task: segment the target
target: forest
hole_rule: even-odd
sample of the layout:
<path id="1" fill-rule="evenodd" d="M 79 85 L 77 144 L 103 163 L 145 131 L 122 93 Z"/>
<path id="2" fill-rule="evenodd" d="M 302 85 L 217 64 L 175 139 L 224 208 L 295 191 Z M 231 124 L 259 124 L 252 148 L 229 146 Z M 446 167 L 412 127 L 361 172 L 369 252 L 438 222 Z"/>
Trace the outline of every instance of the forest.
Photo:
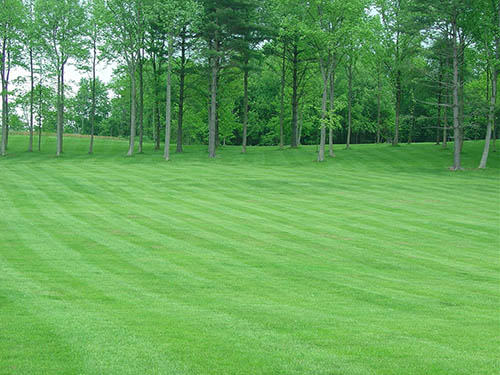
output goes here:
<path id="1" fill-rule="evenodd" d="M 245 154 L 247 146 L 262 145 L 296 148 L 300 145 L 317 145 L 317 161 L 336 155 L 334 144 L 391 143 L 433 142 L 442 147 L 453 147 L 453 170 L 461 169 L 460 159 L 464 140 L 485 139 L 483 155 L 477 165 L 484 169 L 490 149 L 495 152 L 499 58 L 499 5 L 497 0 L 462 1 L 398 0 L 187 0 L 3 0 L 0 12 L 0 65 L 2 88 L 2 137 L 0 154 L 7 154 L 9 131 L 29 132 L 27 151 L 39 150 L 43 133 L 57 133 L 57 156 L 63 152 L 63 133 L 89 135 L 89 153 L 93 152 L 94 136 L 129 137 L 128 155 L 143 151 L 143 142 L 153 142 L 168 161 L 171 157 L 170 143 L 179 154 L 185 144 L 207 144 L 209 157 L 215 157 L 217 146 L 238 145 Z M 110 83 L 104 83 L 95 70 L 98 63 L 114 67 Z M 69 83 L 65 74 L 70 64 L 81 73 L 79 82 Z M 14 80 L 10 79 L 14 70 L 22 71 Z"/>

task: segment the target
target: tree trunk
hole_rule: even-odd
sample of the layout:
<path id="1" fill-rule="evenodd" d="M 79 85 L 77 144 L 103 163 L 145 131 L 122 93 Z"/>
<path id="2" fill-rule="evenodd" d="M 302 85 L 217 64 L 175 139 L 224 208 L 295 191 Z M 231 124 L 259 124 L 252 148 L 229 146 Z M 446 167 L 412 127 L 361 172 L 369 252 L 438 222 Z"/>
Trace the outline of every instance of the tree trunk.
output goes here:
<path id="1" fill-rule="evenodd" d="M 166 119 L 165 138 L 164 157 L 166 161 L 170 161 L 170 147 L 171 125 L 171 77 L 172 65 L 173 41 L 171 36 L 169 36 L 168 45 L 168 56 L 167 75 L 166 98 Z"/>
<path id="2" fill-rule="evenodd" d="M 482 156 L 480 163 L 479 168 L 482 169 L 486 168 L 489 152 L 491 140 L 492 131 L 495 132 L 495 109 L 497 93 L 498 69 L 495 60 L 492 65 L 491 80 L 491 96 L 490 101 L 488 122 L 487 127 L 485 139 L 485 143 Z M 499 46 L 500 48 L 500 39 L 497 33 L 497 37 L 495 39 L 495 48 L 496 46 L 495 55 L 497 61 L 500 54 Z M 497 6 L 497 19 L 498 25 L 500 28 L 500 2 Z M 496 138 L 494 134 L 494 139 Z"/>
<path id="3" fill-rule="evenodd" d="M 381 86 L 380 71 L 381 70 L 377 69 L 377 122 L 376 139 L 376 143 L 379 144 L 380 142 L 380 135 L 381 129 L 380 131 L 381 115 Z"/>
<path id="4" fill-rule="evenodd" d="M 160 150 L 160 117 L 158 87 L 159 87 L 158 78 L 159 73 L 157 67 L 156 60 L 156 56 L 154 53 L 151 60 L 152 61 L 153 77 L 153 86 L 154 84 L 153 91 L 153 118 L 155 133 L 155 150 Z"/>
<path id="5" fill-rule="evenodd" d="M 321 109 L 321 117 L 320 136 L 320 140 L 318 156 L 317 160 L 320 162 L 324 160 L 325 156 L 325 152 L 326 130 L 325 124 L 327 113 L 327 102 L 328 90 L 329 70 L 327 73 L 327 64 L 323 58 L 320 58 L 320 67 L 323 84 L 322 104 Z"/>
<path id="6" fill-rule="evenodd" d="M 216 154 L 216 116 L 217 90 L 217 73 L 218 69 L 216 56 L 211 56 L 211 84 L 210 89 L 211 93 L 210 110 L 209 133 L 209 158 L 215 158 Z"/>
<path id="7" fill-rule="evenodd" d="M 96 100 L 96 60 L 97 56 L 96 41 L 94 37 L 93 42 L 93 49 L 92 72 L 92 95 L 91 114 L 90 118 L 91 124 L 91 132 L 90 137 L 89 154 L 93 153 L 94 136 L 95 126 Z"/>
<path id="8" fill-rule="evenodd" d="M 136 66 L 135 62 L 128 62 L 129 71 L 129 75 L 131 80 L 131 102 L 130 125 L 130 136 L 129 149 L 126 156 L 132 156 L 134 152 L 135 141 L 136 129 L 137 101 L 136 94 Z"/>
<path id="9" fill-rule="evenodd" d="M 459 61 L 457 41 L 457 28 L 456 21 L 455 19 L 452 25 L 453 31 L 453 90 L 453 117 L 454 139 L 454 157 L 452 170 L 457 170 L 461 169 L 461 160 L 460 137 L 459 101 L 459 66 L 458 68 Z"/>
<path id="10" fill-rule="evenodd" d="M 0 152 L 2 156 L 6 156 L 7 142 L 7 113 L 8 109 L 7 104 L 7 88 L 5 82 L 2 82 L 2 139 L 0 148 Z"/>
<path id="11" fill-rule="evenodd" d="M 329 103 L 330 107 L 329 108 L 332 115 L 333 115 L 334 110 L 335 80 L 335 70 L 336 66 L 335 62 L 332 62 L 332 68 L 330 74 L 330 82 Z M 335 157 L 335 155 L 333 147 L 333 130 L 331 126 L 329 129 L 329 156 L 331 157 Z"/>
<path id="12" fill-rule="evenodd" d="M 350 148 L 352 121 L 352 62 L 349 62 L 348 69 L 348 131 L 346 145 L 346 149 Z"/>
<path id="13" fill-rule="evenodd" d="M 282 64 L 281 79 L 280 102 L 280 149 L 283 149 L 284 145 L 284 100 L 285 90 L 286 68 L 286 42 L 284 42 L 283 45 Z"/>
<path id="14" fill-rule="evenodd" d="M 0 147 L 0 152 L 1 156 L 5 156 L 7 147 L 7 133 L 8 132 L 7 125 L 8 117 L 7 92 L 8 86 L 7 81 L 6 70 L 7 56 L 6 58 L 7 46 L 7 40 L 4 38 L 2 42 L 2 53 L 1 72 L 2 102 L 2 137 Z"/>
<path id="15" fill-rule="evenodd" d="M 293 66 L 293 70 L 292 75 L 293 73 L 292 86 L 292 118 L 291 141 L 291 147 L 296 149 L 297 145 L 297 126 L 298 96 L 298 54 L 299 56 L 297 41 L 294 45 L 292 62 Z"/>
<path id="16" fill-rule="evenodd" d="M 245 62 L 244 81 L 244 90 L 243 113 L 243 130 L 242 149 L 242 153 L 246 153 L 247 139 L 248 114 L 248 73 L 248 58 Z"/>
<path id="17" fill-rule="evenodd" d="M 29 52 L 30 62 L 30 112 L 29 135 L 29 139 L 28 152 L 32 152 L 33 150 L 34 125 L 34 79 L 33 56 L 33 50 L 30 46 Z"/>
<path id="18" fill-rule="evenodd" d="M 64 122 L 64 72 L 65 60 L 61 65 L 60 69 L 60 73 L 58 79 L 59 86 L 58 99 L 57 127 L 57 156 L 61 155 L 63 151 L 63 144 Z"/>
<path id="19" fill-rule="evenodd" d="M 42 96 L 42 83 L 40 79 L 39 88 L 39 107 L 38 126 L 38 150 L 40 153 L 41 149 L 42 127 L 42 117 L 43 113 Z"/>
<path id="20" fill-rule="evenodd" d="M 144 91 L 143 68 L 143 54 L 141 50 L 139 53 L 139 62 L 138 66 L 139 80 L 139 109 L 138 113 L 139 131 L 139 143 L 138 152 L 141 153 L 143 152 L 143 140 L 144 130 L 143 126 L 144 112 Z"/>
<path id="21" fill-rule="evenodd" d="M 300 109 L 298 113 L 298 125 L 297 138 L 297 142 L 300 147 L 301 144 L 301 138 L 303 126 L 303 115 L 304 105 L 304 101 L 302 101 L 300 107 Z"/>
<path id="22" fill-rule="evenodd" d="M 437 110 L 438 110 L 436 133 L 436 145 L 440 145 L 440 139 L 441 117 L 442 95 L 443 88 L 442 84 L 443 76 L 443 69 L 442 65 L 443 65 L 442 61 L 440 61 L 439 73 L 438 78 L 438 101 L 437 99 L 438 106 Z"/>
<path id="23" fill-rule="evenodd" d="M 184 28 L 181 38 L 181 63 L 179 77 L 179 106 L 178 119 L 177 134 L 177 138 L 176 153 L 183 153 L 183 125 L 184 103 L 185 77 L 186 55 L 186 28 Z"/>
<path id="24" fill-rule="evenodd" d="M 489 153 L 490 145 L 492 130 L 493 122 L 494 124 L 495 107 L 497 91 L 497 82 L 498 72 L 494 66 L 493 69 L 491 80 L 492 85 L 491 92 L 490 104 L 489 109 L 489 115 L 485 139 L 485 143 L 481 160 L 479 166 L 480 169 L 486 168 Z"/>
<path id="25" fill-rule="evenodd" d="M 396 73 L 396 95 L 395 116 L 396 116 L 395 121 L 395 132 L 393 141 L 392 145 L 397 146 L 399 142 L 399 132 L 400 118 L 400 114 L 401 98 L 402 94 L 401 89 L 402 91 L 401 84 L 401 72 L 398 67 L 398 69 Z"/>

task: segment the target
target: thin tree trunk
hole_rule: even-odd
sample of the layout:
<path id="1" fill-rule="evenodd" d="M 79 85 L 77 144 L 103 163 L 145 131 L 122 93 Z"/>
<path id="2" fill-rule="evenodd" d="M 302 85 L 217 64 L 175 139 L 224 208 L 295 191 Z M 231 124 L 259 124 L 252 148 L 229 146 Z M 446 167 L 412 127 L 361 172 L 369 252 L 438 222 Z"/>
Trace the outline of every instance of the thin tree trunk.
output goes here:
<path id="1" fill-rule="evenodd" d="M 349 62 L 348 69 L 348 131 L 346 145 L 346 149 L 350 148 L 351 135 L 352 127 L 352 62 Z"/>
<path id="2" fill-rule="evenodd" d="M 401 96 L 402 94 L 401 89 L 402 91 L 401 84 L 401 71 L 398 69 L 396 73 L 396 95 L 395 116 L 396 116 L 395 121 L 395 131 L 394 138 L 392 144 L 393 146 L 397 146 L 399 142 L 399 134 L 400 116 Z"/>
<path id="3" fill-rule="evenodd" d="M 284 145 L 284 100 L 285 90 L 286 68 L 286 43 L 284 40 L 283 45 L 282 64 L 281 79 L 280 102 L 280 149 L 283 149 Z"/>
<path id="4" fill-rule="evenodd" d="M 58 78 L 59 84 L 58 106 L 57 127 L 57 156 L 61 155 L 63 151 L 63 144 L 64 122 L 64 72 L 65 60 L 61 65 L 60 69 L 59 80 Z"/>
<path id="5" fill-rule="evenodd" d="M 155 134 L 155 150 L 160 150 L 160 116 L 158 88 L 159 87 L 158 78 L 159 72 L 157 68 L 156 60 L 156 56 L 154 53 L 151 62 L 152 60 L 153 76 L 153 86 L 154 84 L 153 92 L 154 90 L 153 97 L 153 114 Z"/>
<path id="6" fill-rule="evenodd" d="M 170 148 L 171 126 L 171 77 L 172 65 L 173 41 L 171 36 L 169 36 L 168 45 L 168 56 L 167 75 L 166 98 L 166 119 L 165 138 L 164 157 L 166 161 L 170 161 Z"/>
<path id="7" fill-rule="evenodd" d="M 380 142 L 380 132 L 381 132 L 380 128 L 381 118 L 381 84 L 380 73 L 380 69 L 377 69 L 377 122 L 376 139 L 376 143 L 379 144 Z"/>
<path id="8" fill-rule="evenodd" d="M 298 125 L 297 138 L 297 142 L 300 147 L 301 144 L 301 138 L 303 126 L 303 115 L 304 105 L 304 101 L 302 101 L 300 105 L 300 109 L 298 113 Z"/>
<path id="9" fill-rule="evenodd" d="M 497 93 L 497 82 L 498 72 L 495 67 L 493 67 L 492 78 L 491 76 L 492 83 L 490 103 L 489 113 L 489 117 L 486 132 L 485 143 L 481 160 L 479 166 L 480 169 L 486 168 L 489 153 L 491 136 L 492 134 L 492 128 L 494 120 L 495 110 L 496 97 Z"/>
<path id="10" fill-rule="evenodd" d="M 33 57 L 33 50 L 30 46 L 29 52 L 30 60 L 30 116 L 29 135 L 29 139 L 28 152 L 32 152 L 33 150 L 34 125 L 34 80 Z"/>
<path id="11" fill-rule="evenodd" d="M 247 139 L 248 114 L 248 73 L 248 58 L 245 62 L 244 81 L 244 90 L 243 113 L 243 130 L 242 149 L 242 153 L 246 153 Z"/>
<path id="12" fill-rule="evenodd" d="M 443 65 L 442 61 L 440 61 L 439 73 L 438 78 L 438 101 L 437 99 L 438 106 L 437 111 L 438 109 L 438 114 L 436 132 L 436 145 L 440 145 L 440 139 L 441 117 L 442 95 L 443 88 L 442 84 L 443 76 L 443 69 L 442 65 Z"/>
<path id="13" fill-rule="evenodd" d="M 495 109 L 497 93 L 498 69 L 495 63 L 492 64 L 491 81 L 491 94 L 489 110 L 489 115 L 485 139 L 485 143 L 482 156 L 480 163 L 479 168 L 482 169 L 486 168 L 489 153 L 492 131 L 494 132 L 495 130 L 494 126 L 495 122 Z M 495 56 L 497 61 L 500 53 L 499 46 L 500 48 L 500 39 L 497 34 L 497 36 L 495 39 L 495 48 L 496 46 Z M 497 5 L 497 17 L 498 25 L 500 28 L 500 1 Z"/>
<path id="14" fill-rule="evenodd" d="M 7 147 L 7 125 L 8 117 L 7 110 L 8 112 L 7 99 L 7 89 L 6 64 L 7 60 L 6 56 L 7 46 L 7 41 L 5 37 L 2 42 L 2 55 L 1 72 L 2 102 L 2 137 L 0 147 L 0 152 L 1 156 L 5 156 Z"/>
<path id="15" fill-rule="evenodd" d="M 144 91 L 143 68 L 143 55 L 142 50 L 139 54 L 139 66 L 138 64 L 139 72 L 139 109 L 138 113 L 139 131 L 139 145 L 138 152 L 141 153 L 143 152 L 143 140 L 144 130 L 143 126 L 144 112 Z"/>
<path id="16" fill-rule="evenodd" d="M 181 64 L 179 76 L 179 106 L 178 119 L 177 134 L 177 138 L 176 153 L 183 153 L 183 126 L 184 104 L 185 76 L 186 54 L 186 28 L 184 28 L 181 38 Z"/>
<path id="17" fill-rule="evenodd" d="M 444 97 L 445 101 L 445 105 L 443 109 L 444 110 L 443 119 L 443 127 L 442 146 L 443 148 L 447 148 L 447 140 L 448 134 L 447 136 L 448 120 L 447 116 L 448 110 L 449 99 L 449 95 L 446 91 Z"/>
<path id="18" fill-rule="evenodd" d="M 38 150 L 40 153 L 41 149 L 42 127 L 42 117 L 43 113 L 42 96 L 42 84 L 40 79 L 39 90 L 39 108 L 38 127 Z"/>
<path id="19" fill-rule="evenodd" d="M 92 72 L 92 95 L 91 114 L 90 118 L 91 124 L 91 132 L 90 137 L 89 154 L 93 153 L 94 136 L 95 126 L 96 100 L 96 60 L 97 56 L 96 41 L 94 37 L 93 42 L 93 49 Z"/>
<path id="20" fill-rule="evenodd" d="M 318 162 L 324 161 L 325 155 L 326 130 L 325 124 L 327 113 L 327 102 L 328 90 L 329 70 L 327 73 L 327 65 L 330 65 L 322 58 L 320 58 L 320 68 L 323 84 L 322 104 L 321 109 L 321 117 L 320 136 L 320 140 L 318 156 Z"/>
<path id="21" fill-rule="evenodd" d="M 210 114 L 209 129 L 209 158 L 215 158 L 216 154 L 216 117 L 217 89 L 217 73 L 218 69 L 217 64 L 217 57 L 212 55 L 211 60 L 211 83 L 210 88 L 211 94 L 210 107 L 209 116 Z"/>
<path id="22" fill-rule="evenodd" d="M 332 63 L 332 68 L 330 74 L 330 87 L 329 98 L 330 112 L 333 116 L 334 109 L 335 89 L 335 73 L 336 65 L 334 60 Z M 329 156 L 331 157 L 335 157 L 335 155 L 333 145 L 333 130 L 331 126 L 329 129 Z"/>
<path id="23" fill-rule="evenodd" d="M 293 73 L 292 92 L 292 118 L 291 141 L 291 147 L 296 149 L 297 145 L 297 126 L 298 94 L 298 53 L 299 55 L 297 43 L 294 43 L 293 58 L 293 70 L 292 75 Z"/>
<path id="24" fill-rule="evenodd" d="M 136 94 L 136 66 L 135 62 L 129 62 L 129 72 L 131 83 L 131 102 L 130 125 L 130 136 L 129 149 L 126 156 L 132 156 L 134 152 L 135 141 L 136 129 L 137 101 Z"/>
<path id="25" fill-rule="evenodd" d="M 455 19 L 452 25 L 453 31 L 453 99 L 453 116 L 454 138 L 454 157 L 452 170 L 457 170 L 461 169 L 461 158 L 460 135 L 459 103 L 459 61 L 457 41 L 457 28 L 456 21 Z"/>

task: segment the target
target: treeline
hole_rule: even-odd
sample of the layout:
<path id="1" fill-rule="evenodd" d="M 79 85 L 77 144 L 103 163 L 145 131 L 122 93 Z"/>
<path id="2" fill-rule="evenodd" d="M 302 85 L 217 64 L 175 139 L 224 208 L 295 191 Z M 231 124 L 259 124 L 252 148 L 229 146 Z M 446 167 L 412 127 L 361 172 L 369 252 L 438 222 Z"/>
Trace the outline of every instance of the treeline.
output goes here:
<path id="1" fill-rule="evenodd" d="M 2 131 L 0 154 L 7 154 L 9 129 L 29 131 L 28 151 L 39 148 L 42 131 L 55 131 L 57 135 L 57 155 L 63 152 L 63 132 L 90 134 L 89 154 L 93 152 L 94 135 L 130 137 L 129 155 L 141 151 L 144 140 L 152 140 L 168 161 L 171 156 L 170 143 L 176 142 L 176 152 L 182 152 L 182 144 L 207 143 L 210 157 L 215 157 L 218 145 L 240 145 L 245 153 L 247 145 L 273 145 L 297 147 L 301 144 L 318 144 L 318 161 L 334 155 L 334 143 L 340 143 L 389 142 L 396 146 L 402 142 L 431 141 L 446 147 L 449 140 L 455 141 L 453 169 L 461 169 L 460 157 L 465 139 L 486 139 L 480 167 L 485 168 L 490 146 L 495 147 L 497 110 L 496 99 L 499 64 L 500 8 L 498 0 L 446 0 L 437 2 L 428 0 L 152 0 L 0 0 L 0 69 L 2 85 Z M 88 73 L 73 94 L 65 76 L 69 63 Z M 95 73 L 98 61 L 116 66 L 111 84 L 105 85 Z M 26 77 L 10 82 L 12 69 L 24 69 Z"/>

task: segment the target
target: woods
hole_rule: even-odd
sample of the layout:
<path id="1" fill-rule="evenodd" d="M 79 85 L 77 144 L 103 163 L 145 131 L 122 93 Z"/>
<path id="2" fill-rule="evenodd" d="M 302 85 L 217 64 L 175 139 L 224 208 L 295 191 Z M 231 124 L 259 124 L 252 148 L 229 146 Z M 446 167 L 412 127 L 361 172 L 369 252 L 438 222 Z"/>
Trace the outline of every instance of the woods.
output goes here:
<path id="1" fill-rule="evenodd" d="M 216 157 L 218 146 L 238 145 L 245 154 L 247 146 L 264 145 L 291 146 L 318 145 L 317 160 L 322 161 L 334 156 L 334 142 L 349 148 L 358 143 L 434 142 L 446 148 L 453 141 L 454 154 L 451 168 L 458 171 L 465 140 L 485 139 L 484 151 L 478 166 L 485 169 L 489 153 L 496 151 L 498 112 L 497 96 L 500 29 L 499 3 L 495 0 L 433 2 L 426 0 L 359 0 L 344 2 L 333 0 L 300 1 L 296 0 L 195 0 L 187 1 L 147 0 L 63 0 L 2 0 L 0 24 L 0 68 L 2 83 L 2 136 L 0 154 L 7 155 L 9 130 L 25 131 L 30 134 L 27 150 L 33 151 L 34 133 L 55 132 L 57 137 L 56 155 L 63 153 L 63 133 L 89 134 L 89 154 L 94 152 L 94 135 L 126 137 L 130 140 L 127 155 L 143 152 L 143 142 L 153 141 L 166 160 L 171 160 L 170 141 L 176 140 L 175 153 L 183 152 L 183 144 L 206 144 L 209 158 Z M 99 77 L 98 64 L 113 67 L 112 77 Z M 67 78 L 68 65 L 84 79 Z M 14 70 L 17 79 L 10 82 Z"/>

